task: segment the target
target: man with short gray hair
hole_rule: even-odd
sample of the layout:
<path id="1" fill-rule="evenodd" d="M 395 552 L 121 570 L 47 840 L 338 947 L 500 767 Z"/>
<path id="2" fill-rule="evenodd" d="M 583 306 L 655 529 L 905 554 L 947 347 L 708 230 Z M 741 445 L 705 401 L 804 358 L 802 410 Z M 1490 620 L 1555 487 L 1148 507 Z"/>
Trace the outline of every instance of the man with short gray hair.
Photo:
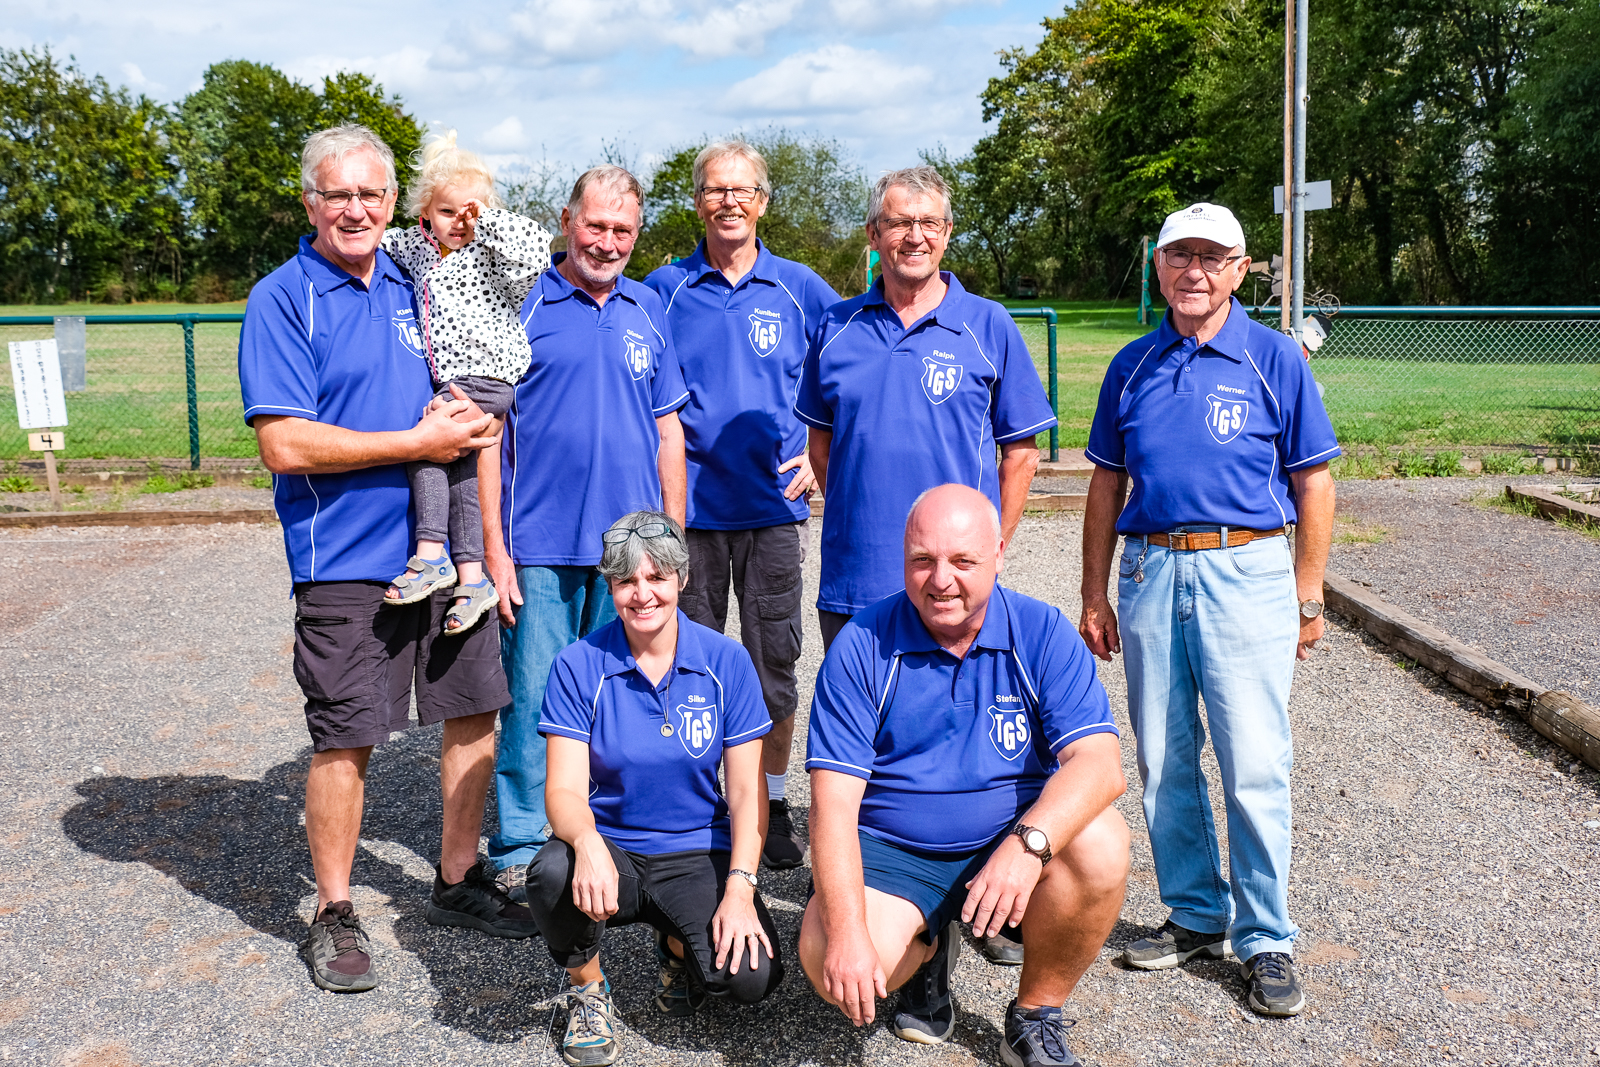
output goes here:
<path id="1" fill-rule="evenodd" d="M 484 434 L 492 420 L 458 392 L 453 402 L 431 404 L 432 385 L 419 334 L 412 282 L 378 246 L 394 208 L 397 186 L 391 150 L 366 127 L 347 125 L 317 132 L 307 140 L 302 158 L 303 204 L 316 236 L 302 238 L 298 253 L 253 288 L 241 333 L 239 361 L 245 420 L 255 429 L 263 462 L 272 473 L 296 602 L 294 665 L 314 749 L 306 781 L 305 825 L 317 890 L 316 913 L 304 951 L 317 985 L 334 992 L 361 992 L 377 985 L 371 945 L 351 902 L 352 867 L 361 826 L 366 768 L 373 747 L 407 726 L 413 692 L 420 724 L 444 723 L 440 770 L 444 812 L 441 855 L 426 919 L 517 939 L 537 932 L 529 911 L 508 901 L 476 858 L 494 742 L 494 714 L 507 698 L 494 625 L 439 642 L 449 590 L 414 605 L 386 608 L 382 593 L 411 552 L 410 491 L 404 464 L 411 461 L 450 462 L 496 443 Z"/>
<path id="2" fill-rule="evenodd" d="M 516 899 L 525 899 L 525 867 L 548 839 L 545 805 L 545 743 L 538 726 L 550 666 L 561 649 L 616 617 L 605 581 L 599 570 L 601 535 L 620 515 L 656 508 L 684 520 L 686 482 L 683 435 L 677 412 L 689 400 L 662 305 L 653 289 L 622 276 L 641 228 L 643 191 L 636 177 L 621 167 L 606 165 L 587 170 L 577 181 L 560 221 L 567 244 L 523 305 L 523 322 L 532 350 L 531 366 L 517 385 L 507 420 L 501 464 L 480 464 L 486 567 L 501 599 L 502 657 L 512 697 L 503 712 L 496 769 L 499 828 L 489 841 L 489 856 L 501 867 L 500 884 Z"/>
<path id="3" fill-rule="evenodd" d="M 791 822 L 786 796 L 786 779 L 798 700 L 794 666 L 801 652 L 802 564 L 809 537 L 809 494 L 815 483 L 805 448 L 805 427 L 793 416 L 793 396 L 808 345 L 838 294 L 809 267 L 774 255 L 757 237 L 757 221 L 767 212 L 770 189 L 766 160 L 743 139 L 710 143 L 694 161 L 695 208 L 707 231 L 692 255 L 656 270 L 645 280 L 663 299 L 691 398 L 682 411 L 688 474 L 687 535 L 692 561 L 681 607 L 693 621 L 721 632 L 726 624 L 730 580 L 740 607 L 741 640 L 753 659 L 773 726 L 764 739 L 763 759 L 769 802 L 762 863 L 780 869 L 801 865 L 804 853 Z"/>

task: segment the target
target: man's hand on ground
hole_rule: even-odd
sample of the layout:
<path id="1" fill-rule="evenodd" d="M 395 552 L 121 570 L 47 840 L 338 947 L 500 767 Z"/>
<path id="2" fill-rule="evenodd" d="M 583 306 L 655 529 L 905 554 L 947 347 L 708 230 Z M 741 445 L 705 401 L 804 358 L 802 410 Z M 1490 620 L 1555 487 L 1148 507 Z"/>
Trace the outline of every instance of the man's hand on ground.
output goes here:
<path id="1" fill-rule="evenodd" d="M 996 937 L 1005 925 L 1017 925 L 1021 922 L 1032 893 L 1043 873 L 1040 859 L 1025 850 L 1016 834 L 1009 834 L 993 853 L 975 878 L 967 884 L 969 893 L 962 909 L 961 921 L 971 923 L 974 937 Z"/>
<path id="2" fill-rule="evenodd" d="M 867 930 L 863 927 L 856 935 L 829 939 L 823 966 L 824 992 L 837 1002 L 842 1011 L 856 1027 L 872 1024 L 875 1017 L 875 998 L 886 998 L 888 994 L 885 975 Z"/>
<path id="3" fill-rule="evenodd" d="M 1079 628 L 1079 632 L 1090 652 L 1100 659 L 1110 662 L 1112 654 L 1120 652 L 1120 636 L 1116 616 L 1107 596 L 1103 595 L 1085 600 Z"/>

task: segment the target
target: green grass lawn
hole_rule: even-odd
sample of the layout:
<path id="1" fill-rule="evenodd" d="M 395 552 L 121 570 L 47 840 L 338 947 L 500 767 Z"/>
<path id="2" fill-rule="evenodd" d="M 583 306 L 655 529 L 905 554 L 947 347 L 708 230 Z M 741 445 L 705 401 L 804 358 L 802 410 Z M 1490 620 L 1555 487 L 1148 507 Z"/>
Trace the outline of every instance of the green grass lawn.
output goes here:
<path id="1" fill-rule="evenodd" d="M 50 305 L 0 305 L 0 317 L 12 316 L 67 315 L 145 315 L 200 314 L 242 314 L 245 309 L 245 300 L 231 302 L 200 304 L 170 303 L 139 303 L 118 305 L 99 303 L 77 303 Z"/>
<path id="2" fill-rule="evenodd" d="M 1150 331 L 1135 321 L 1136 310 L 1125 302 L 1007 301 L 1001 301 L 1012 308 L 1051 306 L 1057 311 L 1058 399 L 1060 423 L 1059 442 L 1062 448 L 1083 448 L 1086 444 L 1101 381 L 1112 357 L 1125 345 Z M 1022 319 L 1017 321 L 1043 381 L 1047 381 L 1047 325 L 1039 319 Z M 1048 435 L 1039 435 L 1040 447 L 1048 447 Z"/>

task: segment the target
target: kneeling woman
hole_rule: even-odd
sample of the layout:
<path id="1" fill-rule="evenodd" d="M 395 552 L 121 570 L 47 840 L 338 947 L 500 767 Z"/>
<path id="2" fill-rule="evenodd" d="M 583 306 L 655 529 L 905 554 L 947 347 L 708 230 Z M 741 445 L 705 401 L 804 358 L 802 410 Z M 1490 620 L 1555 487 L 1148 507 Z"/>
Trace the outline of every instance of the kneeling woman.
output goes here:
<path id="1" fill-rule="evenodd" d="M 760 739 L 771 726 L 751 659 L 741 645 L 688 619 L 676 606 L 687 575 L 688 553 L 681 526 L 664 513 L 643 510 L 625 516 L 606 532 L 600 570 L 606 577 L 619 618 L 563 650 L 552 664 L 539 729 L 548 738 L 546 808 L 554 836 L 538 854 L 527 873 L 528 903 L 554 960 L 568 971 L 572 988 L 552 1001 L 571 1008 L 562 1057 L 575 1067 L 610 1064 L 616 1056 L 611 1003 L 598 952 L 607 927 L 643 922 L 655 927 L 660 974 L 655 1004 L 669 1015 L 687 1015 L 710 994 L 750 1004 L 766 997 L 783 978 L 775 927 L 755 887 L 762 842 L 758 822 L 762 804 Z M 726 779 L 726 798 L 718 784 L 719 763 Z"/>

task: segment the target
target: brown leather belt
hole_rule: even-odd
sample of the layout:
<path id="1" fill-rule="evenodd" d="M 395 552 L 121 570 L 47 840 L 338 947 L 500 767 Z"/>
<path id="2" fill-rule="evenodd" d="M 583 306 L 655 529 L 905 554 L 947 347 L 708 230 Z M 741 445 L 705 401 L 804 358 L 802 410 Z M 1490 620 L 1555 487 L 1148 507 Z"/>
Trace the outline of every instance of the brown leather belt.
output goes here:
<path id="1" fill-rule="evenodd" d="M 1190 551 L 1223 548 L 1221 531 L 1197 531 L 1191 532 L 1157 533 L 1147 535 L 1143 538 L 1150 544 L 1168 548 L 1173 551 Z M 1273 530 L 1252 530 L 1229 528 L 1227 547 L 1237 547 L 1248 544 L 1253 540 L 1285 535 L 1285 528 L 1281 527 Z"/>

